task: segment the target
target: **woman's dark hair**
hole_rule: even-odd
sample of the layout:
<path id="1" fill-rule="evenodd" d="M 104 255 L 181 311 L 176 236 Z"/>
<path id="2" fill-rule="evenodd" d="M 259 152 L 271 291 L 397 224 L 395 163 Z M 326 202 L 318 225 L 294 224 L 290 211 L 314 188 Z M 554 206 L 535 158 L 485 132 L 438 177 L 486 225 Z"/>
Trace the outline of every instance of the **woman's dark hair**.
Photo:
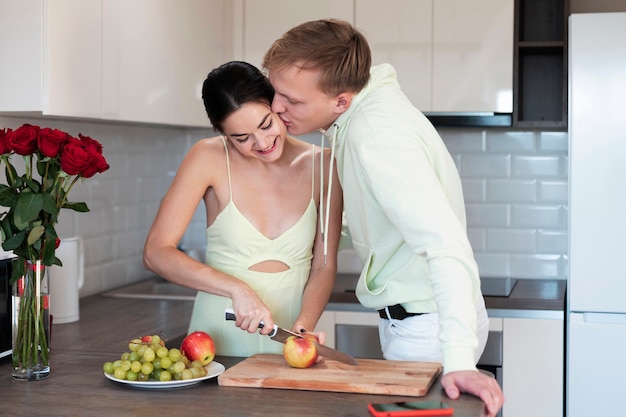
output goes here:
<path id="1" fill-rule="evenodd" d="M 214 129 L 223 132 L 222 125 L 227 117 L 246 103 L 255 102 L 271 105 L 274 94 L 274 90 L 266 76 L 256 67 L 248 63 L 240 61 L 230 61 L 211 71 L 203 83 L 202 96 L 207 115 Z"/>

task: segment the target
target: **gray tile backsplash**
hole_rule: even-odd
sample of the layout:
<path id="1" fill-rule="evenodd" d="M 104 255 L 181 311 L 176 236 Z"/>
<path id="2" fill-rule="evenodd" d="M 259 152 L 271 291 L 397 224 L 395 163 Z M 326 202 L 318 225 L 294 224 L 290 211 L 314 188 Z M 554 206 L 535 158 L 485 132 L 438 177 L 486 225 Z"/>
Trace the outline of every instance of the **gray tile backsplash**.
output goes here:
<path id="1" fill-rule="evenodd" d="M 564 279 L 567 244 L 567 132 L 515 132 L 503 130 L 461 129 L 440 129 L 441 134 L 461 173 L 466 201 L 469 235 L 482 276 L 512 276 L 521 278 Z M 111 169 L 88 180 L 72 189 L 70 200 L 87 202 L 91 213 L 62 212 L 57 230 L 62 238 L 80 235 L 84 238 L 86 254 L 86 280 L 80 294 L 86 296 L 137 281 L 150 275 L 143 267 L 141 258 L 144 241 L 160 202 L 187 150 L 197 139 L 213 134 L 212 130 L 76 121 L 53 119 L 31 119 L 0 117 L 0 127 L 15 128 L 26 122 L 43 126 L 60 128 L 74 135 L 82 133 L 101 141 Z M 206 236 L 203 211 L 200 205 L 181 243 L 185 248 L 204 250 Z M 358 270 L 359 263 L 347 252 L 340 265 L 344 272 Z"/>

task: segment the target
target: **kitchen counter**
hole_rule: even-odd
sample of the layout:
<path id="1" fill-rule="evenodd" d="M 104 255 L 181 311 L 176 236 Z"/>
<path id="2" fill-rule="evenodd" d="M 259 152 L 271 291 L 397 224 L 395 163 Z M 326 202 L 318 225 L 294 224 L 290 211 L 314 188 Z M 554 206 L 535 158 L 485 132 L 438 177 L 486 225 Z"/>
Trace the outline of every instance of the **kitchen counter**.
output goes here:
<path id="1" fill-rule="evenodd" d="M 57 416 L 154 416 L 205 415 L 214 417 L 301 416 L 329 417 L 348 416 L 369 416 L 366 406 L 371 402 L 387 402 L 416 400 L 412 397 L 253 388 L 223 387 L 218 385 L 215 378 L 187 387 L 167 390 L 134 388 L 110 381 L 103 376 L 102 366 L 105 361 L 115 359 L 127 349 L 127 342 L 134 337 L 147 334 L 163 334 L 169 341 L 168 346 L 177 346 L 185 333 L 193 304 L 184 300 L 167 300 L 116 298 L 95 295 L 80 300 L 80 322 L 53 325 L 51 335 L 51 376 L 45 380 L 25 382 L 12 380 L 10 366 L 6 359 L 0 364 L 0 415 Z M 454 417 L 480 417 L 483 413 L 483 403 L 473 396 L 464 395 L 458 400 L 444 400 L 455 408 Z M 424 399 L 441 399 L 445 396 L 437 380 Z M 228 368 L 242 359 L 217 356 L 216 360 Z"/>
<path id="2" fill-rule="evenodd" d="M 566 280 L 558 280 L 517 279 L 509 296 L 484 296 L 486 306 L 490 317 L 522 314 L 529 315 L 539 312 L 562 316 L 565 309 Z M 359 276 L 351 274 L 338 274 L 335 290 L 329 301 L 328 310 L 336 310 L 372 311 L 360 305 L 353 290 Z"/>

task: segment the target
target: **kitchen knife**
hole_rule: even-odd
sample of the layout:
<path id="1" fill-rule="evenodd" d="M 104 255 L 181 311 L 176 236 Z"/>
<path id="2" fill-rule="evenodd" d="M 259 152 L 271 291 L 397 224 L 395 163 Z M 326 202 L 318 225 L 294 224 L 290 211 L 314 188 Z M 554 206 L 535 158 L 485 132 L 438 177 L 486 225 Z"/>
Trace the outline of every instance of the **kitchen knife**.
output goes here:
<path id="1" fill-rule="evenodd" d="M 349 355 L 313 341 L 314 345 L 315 344 L 318 354 L 326 358 L 351 365 L 358 365 L 356 359 Z M 284 344 L 289 336 L 295 336 L 301 338 L 304 336 L 287 330 L 274 325 L 272 332 L 267 335 L 273 340 Z M 225 309 L 225 319 L 235 321 L 236 317 L 232 309 Z M 258 327 L 263 329 L 264 325 L 263 322 L 261 322 Z"/>

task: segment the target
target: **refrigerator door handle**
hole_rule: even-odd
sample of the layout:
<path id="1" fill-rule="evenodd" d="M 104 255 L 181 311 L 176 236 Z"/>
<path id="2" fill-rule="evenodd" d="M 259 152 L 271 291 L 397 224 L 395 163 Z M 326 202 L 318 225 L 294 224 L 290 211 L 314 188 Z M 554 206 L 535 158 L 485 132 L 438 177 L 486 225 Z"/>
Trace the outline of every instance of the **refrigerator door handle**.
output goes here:
<path id="1" fill-rule="evenodd" d="M 573 324 L 595 324 L 618 325 L 626 325 L 626 314 L 602 313 L 591 313 L 587 312 L 585 313 L 574 313 L 570 314 L 570 322 Z"/>

